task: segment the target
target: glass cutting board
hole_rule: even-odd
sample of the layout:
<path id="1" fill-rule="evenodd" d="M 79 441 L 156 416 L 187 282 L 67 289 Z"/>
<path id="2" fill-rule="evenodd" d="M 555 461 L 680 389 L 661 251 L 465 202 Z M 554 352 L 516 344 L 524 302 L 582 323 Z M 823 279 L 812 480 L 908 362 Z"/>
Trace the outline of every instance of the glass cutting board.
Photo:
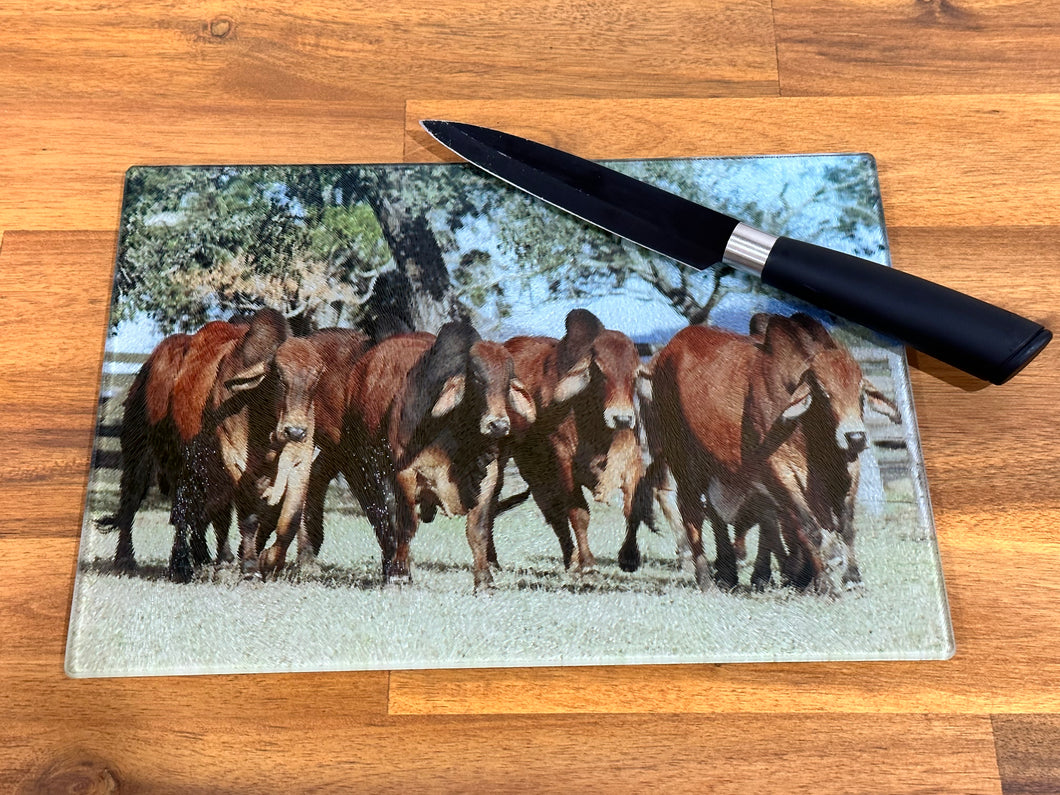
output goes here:
<path id="1" fill-rule="evenodd" d="M 67 673 L 75 677 L 449 667 L 947 658 L 954 645 L 903 349 L 889 341 L 725 270 L 697 273 L 585 225 L 463 165 L 354 165 L 350 166 L 138 167 L 127 175 L 99 411 L 67 648 Z M 674 491 L 651 490 L 639 535 L 640 568 L 629 572 L 624 492 L 602 486 L 569 490 L 586 503 L 595 566 L 566 568 L 561 543 L 540 509 L 542 472 L 531 499 L 515 458 L 508 461 L 493 523 L 493 588 L 476 591 L 466 518 L 423 496 L 411 506 L 421 522 L 411 544 L 411 582 L 385 584 L 380 543 L 348 478 L 336 477 L 326 492 L 318 557 L 300 566 L 297 539 L 290 545 L 286 568 L 267 579 L 237 561 L 217 563 L 218 540 L 211 526 L 196 551 L 212 559 L 194 567 L 187 582 L 174 581 L 169 564 L 175 537 L 169 509 L 181 493 L 227 517 L 232 510 L 209 478 L 182 493 L 179 478 L 199 470 L 158 456 L 145 442 L 149 418 L 172 417 L 171 391 L 138 412 L 128 394 L 162 340 L 223 320 L 234 328 L 262 306 L 280 311 L 294 336 L 326 327 L 359 328 L 378 339 L 409 330 L 436 332 L 447 318 L 466 317 L 483 340 L 501 343 L 522 336 L 564 339 L 569 312 L 583 308 L 631 342 L 645 367 L 681 328 L 695 322 L 731 331 L 762 349 L 761 324 L 776 316 L 809 317 L 858 362 L 870 389 L 884 401 L 862 401 L 865 449 L 856 455 L 857 485 L 848 488 L 859 580 L 850 581 L 850 550 L 836 539 L 837 517 L 819 506 L 801 527 L 821 562 L 821 574 L 808 583 L 783 572 L 795 535 L 769 540 L 761 529 L 776 512 L 776 496 L 756 480 L 742 520 L 749 530 L 735 588 L 712 581 L 716 550 L 710 521 L 702 525 L 708 564 L 700 584 L 683 548 L 686 531 L 663 510 Z M 857 155 L 621 161 L 612 166 L 778 233 L 890 263 L 874 160 Z M 649 396 L 634 397 L 636 446 L 623 453 L 634 470 L 654 461 L 642 415 Z M 272 433 L 257 494 L 274 492 L 284 449 Z M 123 493 L 131 524 L 135 568 L 118 559 Z M 176 386 L 186 358 L 152 358 L 155 377 Z M 758 543 L 774 551 L 769 581 L 752 581 Z M 597 453 L 574 466 L 600 480 L 608 465 Z M 528 431 L 509 397 L 510 429 L 502 443 Z M 239 516 L 233 513 L 226 549 L 239 556 Z M 606 376 L 594 359 L 585 376 L 590 391 Z M 706 489 L 695 497 L 701 507 L 727 499 Z M 793 489 L 812 490 L 815 473 L 803 471 Z M 537 403 L 535 421 L 567 411 Z M 354 362 L 323 361 L 346 378 Z M 324 408 L 317 408 L 315 451 L 319 453 Z M 419 494 L 430 491 L 430 474 L 419 468 Z M 732 382 L 730 403 L 744 398 L 746 385 Z M 376 398 L 390 407 L 398 386 Z M 205 434 L 216 418 L 197 418 Z M 171 455 L 194 455 L 178 443 Z"/>

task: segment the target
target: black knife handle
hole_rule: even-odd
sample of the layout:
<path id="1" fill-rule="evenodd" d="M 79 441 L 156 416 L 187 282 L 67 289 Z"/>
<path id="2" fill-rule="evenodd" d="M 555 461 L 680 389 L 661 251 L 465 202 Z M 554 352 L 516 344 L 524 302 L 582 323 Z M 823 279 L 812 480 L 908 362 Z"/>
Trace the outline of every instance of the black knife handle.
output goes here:
<path id="1" fill-rule="evenodd" d="M 1051 332 L 1036 322 L 970 296 L 904 272 L 846 254 L 780 236 L 770 250 L 761 274 L 762 281 L 833 313 L 897 339 L 918 350 L 993 384 L 1003 384 L 1031 361 L 1052 338 Z"/>

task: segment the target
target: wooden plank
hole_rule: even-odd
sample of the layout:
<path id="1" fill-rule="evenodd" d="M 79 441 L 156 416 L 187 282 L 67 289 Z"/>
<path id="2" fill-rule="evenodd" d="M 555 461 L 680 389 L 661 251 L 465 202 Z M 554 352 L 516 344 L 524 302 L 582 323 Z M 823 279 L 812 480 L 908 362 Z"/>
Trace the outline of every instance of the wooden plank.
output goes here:
<path id="1" fill-rule="evenodd" d="M 621 793 L 706 789 L 716 794 L 763 792 L 816 793 L 1000 793 L 988 717 L 886 716 L 783 716 L 533 717 L 358 720 L 355 730 L 339 716 L 349 700 L 324 706 L 318 721 L 308 703 L 292 714 L 270 708 L 276 703 L 242 689 L 220 695 L 217 707 L 224 718 L 195 716 L 177 698 L 159 708 L 141 704 L 135 693 L 104 709 L 89 725 L 77 726 L 60 718 L 59 726 L 0 746 L 0 762 L 36 791 L 62 775 L 85 782 L 107 770 L 125 791 L 274 793 L 277 781 L 299 790 L 540 792 L 603 791 Z M 164 719 L 170 741 L 161 743 L 152 719 Z M 195 696 L 197 682 L 184 680 Z"/>
<path id="2" fill-rule="evenodd" d="M 323 1 L 298 6 L 273 2 L 222 10 L 211 4 L 180 5 L 156 0 L 114 10 L 67 0 L 44 6 L 0 9 L 7 45 L 0 66 L 0 185 L 0 229 L 112 228 L 117 222 L 122 174 L 129 165 L 147 163 L 383 162 L 398 159 L 403 102 L 412 94 L 446 97 L 566 96 L 570 97 L 746 95 L 777 94 L 775 51 L 769 0 L 754 0 L 734 6 L 720 1 L 665 0 L 646 14 L 638 0 L 614 0 L 606 4 L 445 3 L 379 4 L 358 2 L 338 13 Z M 626 22 L 636 20 L 637 36 L 630 36 Z"/>
<path id="3" fill-rule="evenodd" d="M 0 362 L 3 374 L 0 391 L 0 501 L 0 535 L 15 534 L 75 536 L 79 531 L 96 411 L 114 257 L 114 233 L 67 233 L 33 234 L 7 232 L 0 253 Z"/>
<path id="4" fill-rule="evenodd" d="M 1060 62 L 1053 56 L 1060 48 L 1060 17 L 1054 4 L 1012 0 L 923 0 L 898 3 L 888 0 L 775 0 L 774 7 L 781 86 L 784 95 L 918 94 L 963 93 L 1030 93 L 1054 90 L 1060 83 Z"/>
<path id="5" fill-rule="evenodd" d="M 420 118 L 451 118 L 501 128 L 590 157 L 613 158 L 743 155 L 846 151 L 869 152 L 877 159 L 887 221 L 892 226 L 938 227 L 1060 225 L 1060 152 L 1054 131 L 1060 123 L 1060 93 L 1028 96 L 979 96 L 711 99 L 578 101 L 409 101 L 406 114 L 406 161 L 453 159 L 418 127 Z"/>
<path id="6" fill-rule="evenodd" d="M 53 100 L 65 103 L 166 102 L 194 115 L 196 105 L 246 100 L 259 104 L 259 127 L 266 127 L 274 107 L 262 108 L 261 102 L 353 103 L 367 110 L 398 109 L 406 96 L 477 97 L 703 96 L 721 93 L 777 93 L 775 48 L 770 0 L 751 0 L 734 6 L 721 0 L 662 0 L 647 13 L 639 0 L 610 0 L 606 2 L 529 4 L 506 0 L 485 5 L 463 2 L 380 4 L 360 0 L 338 7 L 322 0 L 291 5 L 274 0 L 224 8 L 212 3 L 175 4 L 166 0 L 153 0 L 117 9 L 91 8 L 72 0 L 0 11 L 7 41 L 0 77 L 6 95 L 24 105 Z"/>
<path id="7" fill-rule="evenodd" d="M 180 104 L 98 102 L 79 105 L 77 115 L 69 114 L 69 103 L 20 102 L 4 94 L 0 101 L 0 181 L 6 188 L 0 198 L 0 229 L 39 230 L 72 229 L 116 229 L 119 221 L 124 172 L 132 165 L 147 165 L 370 162 L 400 161 L 400 107 L 382 113 L 378 108 L 350 103 L 323 104 L 305 100 L 282 101 L 265 108 L 260 102 L 228 97 L 190 107 Z"/>
<path id="8" fill-rule="evenodd" d="M 1047 795 L 1060 791 L 1060 761 L 1057 757 L 1056 749 L 1060 743 L 1060 715 L 1000 715 L 993 717 L 993 727 L 999 771 L 1005 795 Z"/>

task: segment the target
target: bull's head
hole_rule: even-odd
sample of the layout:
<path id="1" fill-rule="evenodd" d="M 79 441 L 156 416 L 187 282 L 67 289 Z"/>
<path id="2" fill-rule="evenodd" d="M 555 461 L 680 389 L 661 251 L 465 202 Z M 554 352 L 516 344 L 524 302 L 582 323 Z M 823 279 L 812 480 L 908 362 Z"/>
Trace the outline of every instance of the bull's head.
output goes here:
<path id="1" fill-rule="evenodd" d="M 501 438 L 508 435 L 512 426 L 510 414 L 515 414 L 527 423 L 532 423 L 537 416 L 531 395 L 523 384 L 514 377 L 514 365 L 510 354 L 503 346 L 496 343 L 479 340 L 472 345 L 466 371 L 449 377 L 443 387 L 431 410 L 432 417 L 442 417 L 463 404 L 477 413 L 479 434 L 491 438 Z"/>
<path id="2" fill-rule="evenodd" d="M 559 403 L 568 401 L 592 388 L 602 404 L 602 420 L 609 429 L 632 429 L 636 423 L 634 397 L 638 378 L 644 371 L 634 344 L 625 334 L 595 326 L 583 320 L 575 324 L 571 320 L 577 311 L 595 320 L 594 316 L 584 310 L 574 310 L 568 317 L 567 325 L 568 333 L 560 343 L 557 352 L 557 364 L 560 374 L 553 400 Z M 572 334 L 572 325 L 580 331 L 578 335 Z M 594 333 L 588 334 L 587 327 Z"/>
<path id="3" fill-rule="evenodd" d="M 901 423 L 901 414 L 895 402 L 888 398 L 864 376 L 859 365 L 848 351 L 839 347 L 819 352 L 811 362 L 810 377 L 816 395 L 815 399 L 816 410 L 824 416 L 827 427 L 833 429 L 835 446 L 853 459 L 869 446 L 863 412 L 867 408 L 883 415 L 896 424 Z"/>
<path id="4" fill-rule="evenodd" d="M 311 436 L 313 420 L 313 399 L 318 382 L 325 365 L 314 345 L 304 338 L 291 338 L 277 349 L 274 364 L 279 383 L 277 422 L 274 435 L 277 443 L 302 442 Z"/>

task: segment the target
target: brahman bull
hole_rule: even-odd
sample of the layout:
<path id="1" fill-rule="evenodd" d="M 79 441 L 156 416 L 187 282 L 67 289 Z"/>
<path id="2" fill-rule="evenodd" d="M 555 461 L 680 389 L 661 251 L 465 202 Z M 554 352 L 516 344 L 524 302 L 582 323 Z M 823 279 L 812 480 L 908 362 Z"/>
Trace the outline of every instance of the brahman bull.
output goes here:
<path id="1" fill-rule="evenodd" d="M 204 506 L 225 501 L 235 504 L 241 533 L 240 560 L 245 573 L 260 572 L 264 578 L 283 566 L 287 544 L 300 525 L 312 454 L 313 388 L 324 365 L 313 347 L 302 339 L 290 338 L 286 319 L 273 309 L 261 309 L 244 326 L 218 322 L 207 324 L 190 340 L 188 350 L 174 386 L 172 415 L 184 449 L 171 518 L 174 529 L 174 544 L 170 564 L 170 577 L 185 582 L 194 574 L 187 543 L 205 522 Z M 268 549 L 258 549 L 275 526 L 278 542 Z"/>
<path id="2" fill-rule="evenodd" d="M 536 418 L 532 399 L 515 375 L 511 356 L 503 346 L 482 340 L 467 321 L 445 323 L 436 338 L 422 333 L 394 336 L 379 343 L 360 358 L 348 378 L 343 472 L 372 525 L 381 548 L 383 576 L 388 584 L 411 580 L 410 543 L 418 527 L 419 515 L 429 516 L 439 509 L 448 515 L 467 515 L 466 531 L 473 558 L 475 589 L 488 589 L 493 583 L 488 561 L 488 512 L 498 480 L 499 441 L 511 431 L 512 415 L 529 424 Z"/>
<path id="3" fill-rule="evenodd" d="M 810 363 L 807 380 L 811 387 L 811 403 L 789 437 L 770 460 L 776 479 L 798 494 L 815 521 L 814 540 L 822 549 L 843 562 L 841 580 L 844 587 L 856 587 L 862 581 L 855 553 L 854 511 L 860 476 L 860 454 L 869 446 L 864 418 L 865 407 L 885 416 L 893 423 L 901 423 L 899 408 L 865 377 L 858 363 L 847 349 L 839 345 L 819 322 L 806 314 L 798 313 L 791 317 L 802 354 Z M 811 571 L 792 572 L 784 565 L 785 553 L 777 536 L 760 527 L 760 539 L 752 580 L 754 586 L 764 586 L 770 579 L 770 551 L 797 584 L 803 584 L 811 575 Z M 763 509 L 747 511 L 735 521 L 734 531 L 737 558 L 745 554 L 745 535 Z M 752 319 L 752 332 L 766 328 L 771 321 L 769 317 L 757 316 Z"/>
<path id="4" fill-rule="evenodd" d="M 589 510 L 582 487 L 590 489 L 597 501 L 606 501 L 616 489 L 622 490 L 625 516 L 629 517 L 634 491 L 642 473 L 641 453 L 636 435 L 635 381 L 642 365 L 633 342 L 623 333 L 606 329 L 596 316 L 584 309 L 574 309 L 567 315 L 563 339 L 519 336 L 505 343 L 515 363 L 515 374 L 532 395 L 538 419 L 528 428 L 517 430 L 507 447 L 541 512 L 559 540 L 565 568 L 586 573 L 596 566 L 588 541 Z"/>
<path id="5" fill-rule="evenodd" d="M 124 400 L 120 439 L 122 466 L 117 513 L 100 519 L 99 525 L 106 532 L 116 529 L 119 533 L 115 555 L 115 565 L 118 570 L 128 572 L 136 569 L 132 530 L 134 518 L 146 496 L 152 482 L 156 478 L 162 492 L 170 497 L 181 470 L 182 446 L 172 415 L 172 397 L 176 378 L 188 349 L 190 334 L 175 334 L 162 340 L 140 368 Z M 232 561 L 232 554 L 227 541 L 231 520 L 231 503 L 212 500 L 205 507 L 205 513 L 215 529 L 218 561 Z M 190 540 L 192 558 L 197 565 L 210 561 L 204 533 L 196 532 Z"/>

